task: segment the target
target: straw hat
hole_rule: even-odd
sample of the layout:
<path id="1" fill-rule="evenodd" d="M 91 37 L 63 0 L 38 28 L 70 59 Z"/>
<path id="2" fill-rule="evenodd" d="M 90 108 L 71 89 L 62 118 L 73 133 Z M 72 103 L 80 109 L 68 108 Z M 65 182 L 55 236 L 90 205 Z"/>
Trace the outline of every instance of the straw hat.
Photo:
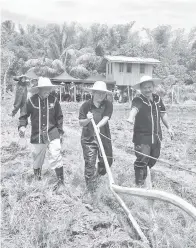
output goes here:
<path id="1" fill-rule="evenodd" d="M 50 80 L 49 78 L 43 77 L 39 77 L 37 86 L 32 87 L 30 90 L 31 93 L 33 94 L 37 93 L 39 88 L 46 88 L 51 87 L 49 88 L 54 88 L 58 87 L 57 85 L 53 85 Z"/>
<path id="2" fill-rule="evenodd" d="M 24 78 L 27 80 L 24 82 L 29 82 L 29 79 L 31 79 L 27 76 L 23 74 L 19 76 L 13 78 L 15 82 L 16 81 L 20 81 L 20 79 Z"/>
<path id="3" fill-rule="evenodd" d="M 142 76 L 139 83 L 138 83 L 133 86 L 131 86 L 135 89 L 140 89 L 140 85 L 145 82 L 153 82 L 154 86 L 156 86 L 161 83 L 161 80 L 158 78 L 153 78 L 150 76 L 144 75 L 146 76 Z"/>
<path id="4" fill-rule="evenodd" d="M 102 81 L 96 81 L 93 86 L 94 87 L 88 88 L 85 89 L 88 91 L 100 91 L 105 92 L 109 92 L 111 91 L 107 90 L 106 83 Z"/>
<path id="5" fill-rule="evenodd" d="M 26 78 L 30 78 L 29 77 L 23 74 L 18 77 L 18 78 L 22 78 L 22 77 Z"/>

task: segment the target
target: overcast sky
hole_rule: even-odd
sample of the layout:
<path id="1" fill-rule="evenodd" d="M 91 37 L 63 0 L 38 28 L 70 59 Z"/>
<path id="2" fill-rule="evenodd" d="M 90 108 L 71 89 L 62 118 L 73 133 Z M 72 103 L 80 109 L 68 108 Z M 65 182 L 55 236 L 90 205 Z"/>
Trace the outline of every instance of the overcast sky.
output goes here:
<path id="1" fill-rule="evenodd" d="M 153 28 L 161 24 L 169 24 L 174 28 L 184 28 L 188 31 L 194 26 L 196 26 L 196 0 L 1 0 L 1 20 L 11 19 L 17 23 L 26 24 L 28 23 L 33 24 L 59 23 L 75 21 L 85 25 L 95 22 L 111 24 L 124 23 L 132 21 L 136 21 L 135 26 L 136 29 L 141 29 L 142 27 Z"/>

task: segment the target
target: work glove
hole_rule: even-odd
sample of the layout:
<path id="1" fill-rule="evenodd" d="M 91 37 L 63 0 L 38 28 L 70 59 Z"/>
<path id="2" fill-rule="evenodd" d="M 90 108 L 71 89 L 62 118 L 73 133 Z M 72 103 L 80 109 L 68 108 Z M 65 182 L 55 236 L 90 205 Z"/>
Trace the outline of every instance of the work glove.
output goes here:
<path id="1" fill-rule="evenodd" d="M 19 134 L 20 138 L 24 138 L 25 136 L 26 127 L 23 126 L 19 128 Z"/>

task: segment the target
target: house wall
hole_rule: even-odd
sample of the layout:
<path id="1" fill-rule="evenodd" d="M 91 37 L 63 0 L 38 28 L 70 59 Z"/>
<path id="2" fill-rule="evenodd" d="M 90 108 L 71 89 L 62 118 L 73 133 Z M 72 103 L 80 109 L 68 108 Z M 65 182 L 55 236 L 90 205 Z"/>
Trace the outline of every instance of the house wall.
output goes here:
<path id="1" fill-rule="evenodd" d="M 109 80 L 113 80 L 114 76 L 115 63 L 107 62 L 106 65 L 106 79 Z"/>
<path id="2" fill-rule="evenodd" d="M 147 75 L 152 76 L 153 66 L 154 65 L 149 64 L 145 64 L 145 73 L 143 74 L 140 73 L 140 64 L 132 64 L 132 72 L 128 73 L 127 72 L 127 63 L 123 63 L 123 72 L 121 72 L 119 71 L 120 65 L 120 63 L 114 63 L 107 62 L 106 65 L 106 79 L 109 80 L 114 80 L 116 81 L 116 85 L 125 85 L 123 86 L 130 85 L 130 86 L 134 85 L 140 81 L 140 79 L 143 75 Z M 112 74 L 111 71 L 111 63 L 112 65 Z M 109 69 L 109 74 L 108 71 L 108 67 Z"/>

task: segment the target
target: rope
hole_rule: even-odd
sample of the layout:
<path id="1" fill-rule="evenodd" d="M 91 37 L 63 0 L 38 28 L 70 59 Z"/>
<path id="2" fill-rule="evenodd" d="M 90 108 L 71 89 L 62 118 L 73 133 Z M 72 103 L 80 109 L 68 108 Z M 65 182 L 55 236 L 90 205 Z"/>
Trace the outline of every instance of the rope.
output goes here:
<path id="1" fill-rule="evenodd" d="M 157 158 L 151 156 L 135 150 L 136 149 L 131 148 L 132 151 L 137 153 L 139 154 L 155 160 L 163 163 L 168 164 L 171 166 L 175 167 L 188 172 L 191 173 L 196 174 L 196 172 L 192 171 L 188 169 L 186 169 L 180 166 L 176 165 L 169 161 L 163 159 Z M 110 141 L 112 140 L 108 137 L 100 133 L 100 135 L 110 140 Z"/>
<path id="2" fill-rule="evenodd" d="M 135 150 L 136 149 L 131 148 L 131 152 L 132 151 L 139 154 L 155 160 L 169 165 L 177 168 L 188 172 L 191 173 L 196 174 L 196 172 L 192 171 L 188 169 L 186 169 L 180 166 L 176 165 L 169 161 L 164 159 L 156 158 L 151 156 Z M 100 132 L 99 134 L 105 138 L 111 141 L 112 141 L 112 139 L 106 136 Z M 107 156 L 106 157 L 115 159 L 115 157 L 111 157 Z M 88 127 L 86 128 L 91 131 Z M 100 150 L 100 147 L 99 148 Z"/>
<path id="3" fill-rule="evenodd" d="M 191 173 L 196 174 L 196 172 L 192 171 L 188 169 L 186 169 L 180 166 L 174 164 L 166 160 L 152 157 L 152 156 L 144 154 L 144 153 L 137 151 L 131 148 L 132 151 L 137 153 L 141 155 L 143 155 L 147 157 L 163 163 L 168 164 L 171 166 L 178 168 L 182 170 L 184 170 Z"/>

